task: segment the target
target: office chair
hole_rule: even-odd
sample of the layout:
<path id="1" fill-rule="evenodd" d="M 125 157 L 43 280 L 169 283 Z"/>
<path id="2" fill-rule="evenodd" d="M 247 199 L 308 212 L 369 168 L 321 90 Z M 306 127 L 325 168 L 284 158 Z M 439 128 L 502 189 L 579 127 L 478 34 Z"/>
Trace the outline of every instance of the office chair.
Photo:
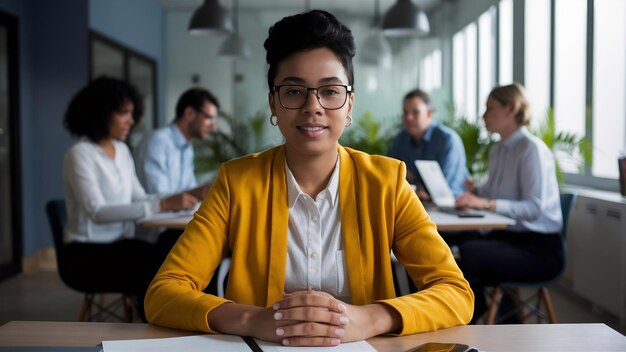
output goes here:
<path id="1" fill-rule="evenodd" d="M 504 282 L 492 289 L 490 296 L 490 303 L 484 320 L 485 324 L 496 324 L 505 320 L 516 314 L 517 314 L 523 324 L 529 317 L 534 316 L 537 318 L 537 323 L 544 321 L 551 323 L 557 323 L 557 317 L 553 307 L 552 300 L 547 285 L 557 281 L 563 273 L 565 264 L 562 271 L 552 279 L 544 281 L 527 283 L 509 282 Z M 561 238 L 564 244 L 562 248 L 566 248 L 565 244 L 567 225 L 570 211 L 575 198 L 575 194 L 569 194 L 561 193 L 560 198 L 563 223 L 561 234 Z M 496 319 L 497 314 L 503 294 L 506 292 L 512 296 L 516 308 Z M 536 290 L 530 297 L 523 299 L 520 294 L 520 288 L 530 288 Z M 545 307 L 545 313 L 542 309 L 542 303 Z M 566 258 L 566 252 L 564 256 Z"/>
<path id="2" fill-rule="evenodd" d="M 63 241 L 63 232 L 65 225 L 67 216 L 66 212 L 65 201 L 61 199 L 47 201 L 46 210 L 53 237 L 57 264 L 59 274 L 64 284 L 69 287 L 77 291 L 84 293 L 84 297 L 78 319 L 80 321 L 105 321 L 110 317 L 127 322 L 133 322 L 131 296 L 124 293 L 104 290 L 95 291 L 89 287 L 91 282 L 98 278 L 88 277 L 78 277 L 72 272 L 72 268 L 81 265 L 81 263 L 69 262 L 65 256 L 65 245 Z M 104 298 L 105 293 L 118 293 L 122 296 L 106 304 Z M 124 317 L 115 312 L 123 305 Z"/>

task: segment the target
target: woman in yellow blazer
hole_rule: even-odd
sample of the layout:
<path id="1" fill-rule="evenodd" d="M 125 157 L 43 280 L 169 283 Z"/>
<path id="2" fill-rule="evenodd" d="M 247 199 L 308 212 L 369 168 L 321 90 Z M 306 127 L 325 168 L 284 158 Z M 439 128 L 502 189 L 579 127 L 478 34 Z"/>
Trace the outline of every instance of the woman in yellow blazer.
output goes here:
<path id="1" fill-rule="evenodd" d="M 203 203 L 155 277 L 147 293 L 145 307 L 149 322 L 174 328 L 250 336 L 287 345 L 330 346 L 388 333 L 411 334 L 467 323 L 472 316 L 473 294 L 447 247 L 415 194 L 405 180 L 406 168 L 402 162 L 382 156 L 373 156 L 341 146 L 337 143 L 345 127 L 350 125 L 354 99 L 352 58 L 356 50 L 351 32 L 332 15 L 324 11 L 314 11 L 284 18 L 273 26 L 266 41 L 271 124 L 278 126 L 285 139 L 284 144 L 264 152 L 226 162 L 220 167 L 217 179 Z M 391 250 L 407 270 L 420 292 L 395 298 L 390 255 Z M 225 298 L 203 293 L 221 260 L 230 253 L 232 260 Z"/>

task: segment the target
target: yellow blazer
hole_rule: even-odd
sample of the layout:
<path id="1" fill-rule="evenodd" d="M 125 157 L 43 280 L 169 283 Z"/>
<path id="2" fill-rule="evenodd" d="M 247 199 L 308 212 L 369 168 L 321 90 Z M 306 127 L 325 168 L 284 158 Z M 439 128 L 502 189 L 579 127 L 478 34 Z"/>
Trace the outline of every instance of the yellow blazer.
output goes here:
<path id="1" fill-rule="evenodd" d="M 213 308 L 230 301 L 264 307 L 282 299 L 285 281 L 289 214 L 285 169 L 285 149 L 284 145 L 260 153 L 229 161 L 220 167 L 217 179 L 201 206 L 172 250 L 149 287 L 145 301 L 146 316 L 151 323 L 180 329 L 213 332 L 207 322 L 207 315 Z M 387 157 L 371 155 L 339 146 L 338 151 L 340 160 L 339 197 L 341 224 L 352 304 L 359 305 L 380 302 L 395 308 L 402 317 L 403 326 L 399 334 L 422 332 L 467 323 L 472 317 L 474 296 L 444 241 L 405 178 L 406 171 L 404 163 Z M 419 292 L 395 298 L 390 254 L 391 250 L 408 271 Z M 210 281 L 219 263 L 230 251 L 232 258 L 225 299 L 201 292 Z"/>

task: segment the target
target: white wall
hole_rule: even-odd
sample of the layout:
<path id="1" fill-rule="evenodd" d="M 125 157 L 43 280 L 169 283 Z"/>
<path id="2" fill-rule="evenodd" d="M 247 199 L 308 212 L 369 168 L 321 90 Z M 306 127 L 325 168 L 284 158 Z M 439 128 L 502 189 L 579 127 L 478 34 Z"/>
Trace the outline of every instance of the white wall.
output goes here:
<path id="1" fill-rule="evenodd" d="M 177 9 L 166 11 L 164 18 L 165 57 L 166 69 L 165 92 L 166 105 L 161 124 L 169 122 L 174 118 L 176 101 L 182 92 L 193 86 L 192 77 L 197 74 L 200 79 L 198 85 L 209 90 L 214 93 L 222 105 L 222 109 L 232 114 L 233 99 L 232 82 L 233 68 L 231 62 L 217 57 L 217 52 L 223 38 L 218 36 L 192 36 L 187 32 L 191 11 Z"/>

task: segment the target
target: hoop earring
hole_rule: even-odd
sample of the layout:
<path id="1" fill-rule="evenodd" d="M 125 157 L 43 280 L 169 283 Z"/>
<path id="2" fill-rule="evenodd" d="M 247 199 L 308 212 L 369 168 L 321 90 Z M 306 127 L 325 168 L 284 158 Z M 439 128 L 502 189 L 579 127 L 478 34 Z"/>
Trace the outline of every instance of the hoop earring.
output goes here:
<path id="1" fill-rule="evenodd" d="M 352 117 L 349 113 L 347 116 L 347 119 L 349 119 L 349 122 L 344 126 L 347 127 L 351 126 L 352 122 Z"/>
<path id="2" fill-rule="evenodd" d="M 278 120 L 277 116 L 272 114 L 270 117 L 270 124 L 274 126 L 277 126 L 277 118 Z"/>

